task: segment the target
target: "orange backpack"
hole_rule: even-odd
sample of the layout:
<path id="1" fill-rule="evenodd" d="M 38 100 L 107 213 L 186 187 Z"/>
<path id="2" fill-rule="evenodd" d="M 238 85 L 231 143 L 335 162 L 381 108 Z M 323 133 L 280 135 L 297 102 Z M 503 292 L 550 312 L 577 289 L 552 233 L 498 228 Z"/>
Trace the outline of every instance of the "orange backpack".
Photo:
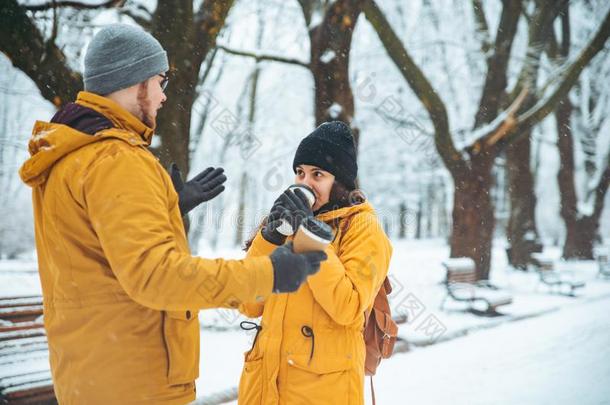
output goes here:
<path id="1" fill-rule="evenodd" d="M 397 339 L 398 325 L 392 318 L 388 297 L 392 290 L 391 284 L 388 278 L 386 277 L 375 299 L 373 306 L 370 311 L 365 311 L 365 317 L 364 338 L 366 346 L 365 373 L 366 376 L 373 376 L 382 359 L 387 359 L 392 355 L 394 346 Z"/>

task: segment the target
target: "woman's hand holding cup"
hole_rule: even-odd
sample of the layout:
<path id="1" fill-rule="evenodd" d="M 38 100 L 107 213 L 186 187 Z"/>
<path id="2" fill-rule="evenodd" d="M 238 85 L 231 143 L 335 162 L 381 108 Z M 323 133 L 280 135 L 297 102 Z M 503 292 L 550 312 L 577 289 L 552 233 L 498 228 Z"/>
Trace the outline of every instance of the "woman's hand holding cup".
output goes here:
<path id="1" fill-rule="evenodd" d="M 304 219 L 313 217 L 313 213 L 311 208 L 315 202 L 315 198 L 313 193 L 308 187 L 301 185 L 293 185 L 283 192 L 274 203 L 267 219 L 267 223 L 262 230 L 263 237 L 268 241 L 277 245 L 282 245 L 285 241 L 287 236 L 292 235 Z"/>

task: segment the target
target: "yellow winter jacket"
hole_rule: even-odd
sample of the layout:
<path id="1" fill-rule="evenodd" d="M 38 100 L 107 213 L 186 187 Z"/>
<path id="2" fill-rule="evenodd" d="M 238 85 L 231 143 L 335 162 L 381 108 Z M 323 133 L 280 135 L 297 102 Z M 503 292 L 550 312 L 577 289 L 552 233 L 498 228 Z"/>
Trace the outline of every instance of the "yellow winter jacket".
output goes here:
<path id="1" fill-rule="evenodd" d="M 31 158 L 24 163 L 20 171 L 21 179 L 32 187 L 38 262 L 44 300 L 44 321 L 49 343 L 51 371 L 59 404 L 186 404 L 195 398 L 194 380 L 199 376 L 199 334 L 198 309 L 217 307 L 237 308 L 241 302 L 265 299 L 272 291 L 273 273 L 270 258 L 262 256 L 239 261 L 202 259 L 190 255 L 176 194 L 170 178 L 154 156 L 147 150 L 153 131 L 110 99 L 81 91 L 76 103 L 101 113 L 113 122 L 114 127 L 89 136 L 62 124 L 36 122 L 29 145 Z"/>
<path id="2" fill-rule="evenodd" d="M 264 303 L 247 303 L 240 306 L 240 311 L 251 318 L 262 316 L 260 331 L 251 350 L 245 354 L 245 363 L 240 381 L 238 401 L 240 405 L 279 404 L 323 404 L 338 405 L 363 404 L 365 346 L 363 337 L 364 313 L 367 308 L 372 307 L 373 301 L 387 274 L 392 250 L 390 243 L 379 223 L 372 207 L 368 202 L 320 214 L 317 218 L 334 225 L 337 233 L 334 241 L 326 250 L 329 259 L 322 263 L 319 272 L 307 280 L 296 293 L 270 296 Z M 264 240 L 259 231 L 248 252 L 248 257 L 258 257 L 269 254 L 276 246 Z M 349 219 L 349 224 L 343 235 L 341 230 Z"/>

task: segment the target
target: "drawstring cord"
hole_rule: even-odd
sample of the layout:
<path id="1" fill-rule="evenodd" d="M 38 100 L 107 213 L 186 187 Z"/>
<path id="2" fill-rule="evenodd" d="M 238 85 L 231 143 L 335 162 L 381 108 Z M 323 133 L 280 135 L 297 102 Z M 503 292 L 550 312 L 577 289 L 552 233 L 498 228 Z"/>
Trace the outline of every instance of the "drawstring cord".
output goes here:
<path id="1" fill-rule="evenodd" d="M 310 355 L 308 364 L 310 364 L 314 354 L 315 344 L 315 336 L 312 328 L 308 326 L 303 326 L 301 329 L 301 333 L 306 337 L 311 339 L 312 341 Z"/>
<path id="2" fill-rule="evenodd" d="M 262 326 L 259 325 L 253 322 L 247 321 L 243 321 L 241 322 L 240 323 L 240 327 L 242 330 L 249 331 L 256 329 L 257 331 L 253 342 L 250 350 L 251 352 L 254 348 L 260 332 L 262 330 Z"/>
<path id="3" fill-rule="evenodd" d="M 252 346 L 250 350 L 254 348 L 260 332 L 263 327 L 253 322 L 247 321 L 243 321 L 239 323 L 242 330 L 248 331 L 256 329 L 257 330 Z M 312 328 L 306 325 L 301 328 L 301 332 L 305 337 L 310 338 L 312 341 L 310 355 L 309 359 L 308 364 L 310 364 L 313 358 L 315 347 L 315 336 Z"/>

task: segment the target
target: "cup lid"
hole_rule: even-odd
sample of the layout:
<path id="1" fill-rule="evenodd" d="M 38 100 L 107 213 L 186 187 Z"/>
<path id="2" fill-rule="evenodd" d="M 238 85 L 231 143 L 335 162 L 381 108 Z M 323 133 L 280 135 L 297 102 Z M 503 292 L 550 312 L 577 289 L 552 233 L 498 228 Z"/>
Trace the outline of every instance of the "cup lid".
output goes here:
<path id="1" fill-rule="evenodd" d="M 316 200 L 315 195 L 312 189 L 308 186 L 304 184 L 294 184 L 289 187 L 292 191 L 293 190 L 297 188 L 301 189 L 304 192 L 308 199 L 311 206 L 315 204 Z"/>
<path id="2" fill-rule="evenodd" d="M 334 234 L 331 226 L 323 222 L 311 217 L 310 217 L 303 220 L 300 227 L 310 235 L 314 236 L 324 242 L 328 243 L 332 241 L 334 237 Z"/>

